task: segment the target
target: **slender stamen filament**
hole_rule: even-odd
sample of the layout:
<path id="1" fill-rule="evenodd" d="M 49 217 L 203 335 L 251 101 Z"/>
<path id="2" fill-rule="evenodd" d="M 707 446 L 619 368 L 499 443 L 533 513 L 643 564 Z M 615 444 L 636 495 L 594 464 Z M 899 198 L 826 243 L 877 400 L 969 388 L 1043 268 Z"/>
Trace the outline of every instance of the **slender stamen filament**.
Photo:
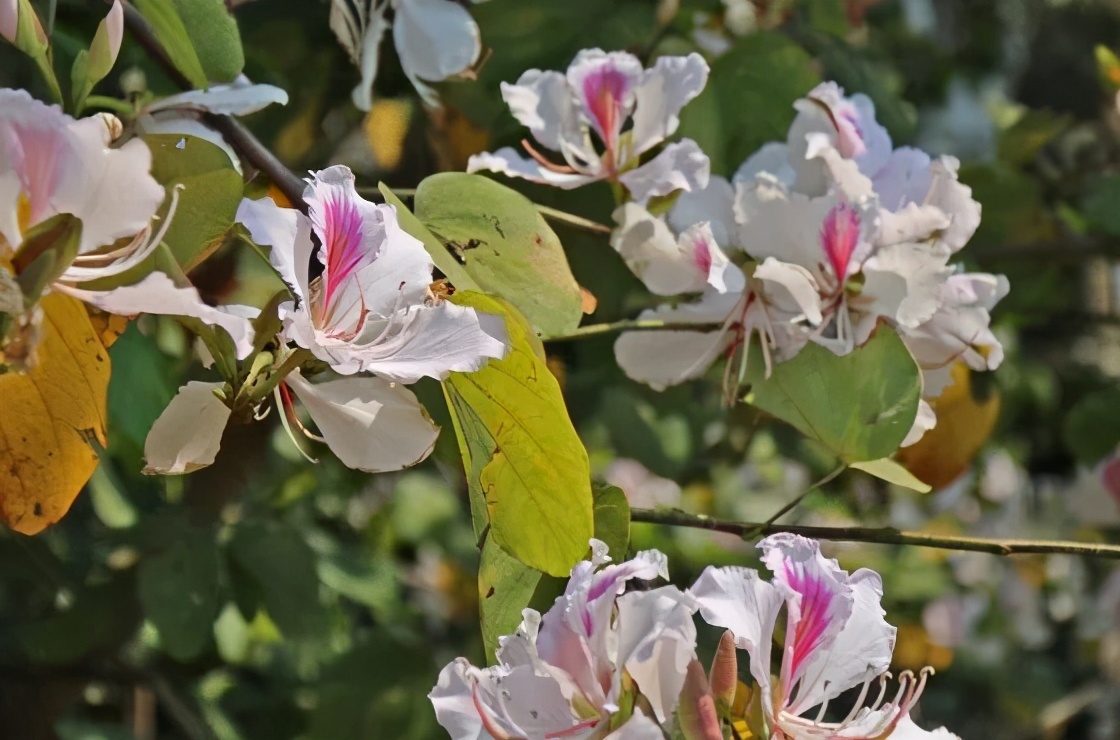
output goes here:
<path id="1" fill-rule="evenodd" d="M 537 150 L 533 146 L 528 139 L 522 139 L 522 145 L 531 158 L 538 162 L 543 167 L 551 171 L 563 174 L 577 174 L 576 170 L 570 166 L 553 163 Z"/>

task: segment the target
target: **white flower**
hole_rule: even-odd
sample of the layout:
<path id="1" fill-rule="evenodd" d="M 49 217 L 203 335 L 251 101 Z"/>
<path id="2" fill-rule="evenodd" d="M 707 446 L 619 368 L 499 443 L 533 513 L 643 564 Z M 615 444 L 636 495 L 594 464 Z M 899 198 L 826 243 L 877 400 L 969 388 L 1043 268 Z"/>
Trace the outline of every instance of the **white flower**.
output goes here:
<path id="1" fill-rule="evenodd" d="M 633 560 L 600 568 L 609 561 L 604 543 L 592 539 L 593 559 L 576 565 L 564 594 L 544 616 L 528 608 L 517 634 L 502 638 L 496 667 L 480 670 L 461 657 L 444 668 L 430 696 L 440 723 L 455 740 L 562 737 L 566 739 L 663 740 L 660 727 L 675 709 L 689 662 L 694 658 L 695 638 L 691 601 L 673 586 L 622 594 L 629 579 L 667 578 L 666 556 L 656 551 L 640 552 Z M 648 703 L 653 718 L 638 709 L 612 733 L 606 731 L 624 701 L 624 672 Z"/>
<path id="2" fill-rule="evenodd" d="M 612 233 L 611 242 L 633 272 L 655 294 L 668 296 L 701 291 L 708 285 L 720 292 L 726 291 L 723 276 L 729 261 L 717 244 L 711 228 L 706 222 L 695 223 L 676 238 L 663 219 L 655 217 L 640 205 L 629 201 L 615 210 L 614 218 L 619 225 Z"/>
<path id="3" fill-rule="evenodd" d="M 762 560 L 773 573 L 772 582 L 763 581 L 757 571 L 737 567 L 707 568 L 690 591 L 697 601 L 702 617 L 711 624 L 731 630 L 738 646 L 750 655 L 750 671 L 761 692 L 761 707 L 771 740 L 803 740 L 895 738 L 956 738 L 943 729 L 927 734 L 908 719 L 933 669 L 924 669 L 918 678 L 908 671 L 900 675 L 900 687 L 892 700 L 884 703 L 889 667 L 897 630 L 883 619 L 881 578 L 874 572 L 863 568 L 850 575 L 820 553 L 818 542 L 794 535 L 780 534 L 761 540 Z M 839 722 L 823 721 L 828 704 L 849 689 L 863 687 L 848 715 Z M 785 606 L 786 618 L 779 681 L 771 681 L 771 652 L 778 615 Z M 871 686 L 879 682 L 878 698 L 865 705 Z"/>
<path id="4" fill-rule="evenodd" d="M 636 202 L 706 186 L 709 176 L 709 160 L 690 139 L 667 145 L 655 158 L 639 165 L 640 157 L 677 131 L 681 109 L 702 91 L 710 69 L 699 53 L 681 57 L 660 57 L 648 71 L 633 54 L 591 49 L 580 51 L 565 73 L 533 69 L 523 73 L 516 84 L 502 83 L 502 95 L 516 118 L 528 128 L 538 143 L 563 158 L 562 165 L 552 162 L 525 140 L 528 159 L 509 147 L 471 157 L 468 172 L 489 170 L 567 189 L 604 179 L 624 184 Z M 624 131 L 629 120 L 633 126 Z"/>
<path id="5" fill-rule="evenodd" d="M 373 89 L 377 74 L 381 40 L 385 32 L 392 28 L 395 46 L 404 72 L 426 104 L 435 107 L 439 105 L 438 94 L 424 82 L 439 82 L 468 72 L 478 61 L 481 51 L 480 33 L 477 25 L 462 4 L 443 0 L 332 0 L 330 26 L 361 72 L 361 81 L 352 93 L 353 101 L 358 108 L 368 111 L 372 107 Z M 395 14 L 391 23 L 385 16 L 391 8 Z"/>
<path id="6" fill-rule="evenodd" d="M 310 216 L 291 209 L 282 209 L 269 199 L 243 201 L 237 216 L 259 244 L 271 246 L 270 259 L 297 299 L 280 306 L 284 339 L 305 348 L 343 375 L 369 371 L 392 381 L 411 383 L 423 377 L 442 379 L 451 371 L 468 372 L 481 368 L 488 358 L 503 357 L 507 340 L 502 319 L 434 298 L 431 291 L 433 264 L 422 243 L 400 229 L 393 206 L 371 204 L 356 193 L 353 174 L 342 165 L 315 172 L 304 194 Z M 312 260 L 321 268 L 321 274 L 312 276 Z"/>

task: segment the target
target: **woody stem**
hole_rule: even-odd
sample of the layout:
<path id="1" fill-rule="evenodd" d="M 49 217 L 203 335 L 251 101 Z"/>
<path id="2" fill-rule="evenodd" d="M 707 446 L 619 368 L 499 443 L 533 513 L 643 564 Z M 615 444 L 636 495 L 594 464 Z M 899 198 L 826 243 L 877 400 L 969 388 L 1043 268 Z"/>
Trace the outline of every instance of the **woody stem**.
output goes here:
<path id="1" fill-rule="evenodd" d="M 957 551 L 981 552 L 1003 556 L 1034 554 L 1069 554 L 1120 560 L 1120 545 L 1082 543 L 1058 540 L 999 539 L 961 536 L 947 536 L 900 530 L 889 527 L 834 527 L 738 522 L 691 514 L 678 510 L 631 509 L 631 521 L 709 530 L 746 537 L 763 536 L 776 533 L 790 533 L 821 540 L 897 545 L 907 545 Z"/>

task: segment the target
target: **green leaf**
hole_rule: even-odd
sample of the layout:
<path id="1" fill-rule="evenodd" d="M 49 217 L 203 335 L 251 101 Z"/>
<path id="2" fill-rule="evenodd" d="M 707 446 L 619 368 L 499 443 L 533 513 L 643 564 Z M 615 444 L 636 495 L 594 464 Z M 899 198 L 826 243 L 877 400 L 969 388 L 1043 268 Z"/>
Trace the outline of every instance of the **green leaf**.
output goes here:
<path id="1" fill-rule="evenodd" d="M 194 532 L 177 539 L 162 553 L 143 559 L 139 567 L 139 596 L 147 616 L 159 631 L 161 644 L 165 652 L 177 660 L 188 661 L 197 656 L 210 644 L 213 627 L 220 605 L 220 559 L 213 532 Z"/>
<path id="2" fill-rule="evenodd" d="M 897 462 L 889 458 L 881 458 L 877 460 L 853 462 L 850 467 L 861 470 L 869 474 L 893 484 L 923 493 L 929 493 L 933 488 L 920 480 Z"/>
<path id="3" fill-rule="evenodd" d="M 784 139 L 795 114 L 792 104 L 820 82 L 815 61 L 806 51 L 783 34 L 773 31 L 761 31 L 744 37 L 729 51 L 713 62 L 709 84 L 704 92 L 685 109 L 680 132 L 681 137 L 691 137 L 695 127 L 703 141 L 713 137 L 710 113 L 702 116 L 687 113 L 690 108 L 714 112 L 718 116 L 724 144 L 717 149 L 722 152 L 727 174 L 765 143 Z M 715 106 L 708 98 L 718 101 Z"/>
<path id="4" fill-rule="evenodd" d="M 516 630 L 522 619 L 522 610 L 528 606 L 542 574 L 507 554 L 487 536 L 482 546 L 478 580 L 481 627 L 486 657 L 489 663 L 494 664 L 499 637 L 511 634 Z"/>
<path id="5" fill-rule="evenodd" d="M 184 75 L 196 89 L 205 89 L 208 85 L 208 79 L 183 20 L 180 16 L 173 0 L 134 0 L 134 4 L 150 25 L 154 33 L 176 69 Z"/>
<path id="6" fill-rule="evenodd" d="M 1063 423 L 1063 437 L 1066 447 L 1081 462 L 1088 465 L 1093 465 L 1114 451 L 1120 442 L 1120 388 L 1113 387 L 1089 393 L 1078 400 L 1068 412 Z"/>
<path id="7" fill-rule="evenodd" d="M 175 396 L 178 384 L 178 375 L 173 361 L 160 351 L 154 339 L 141 334 L 135 323 L 131 323 L 109 350 L 113 366 L 108 393 L 111 426 L 113 430 L 112 441 L 126 439 L 137 451 L 142 450 L 147 435 L 155 421 Z"/>
<path id="8" fill-rule="evenodd" d="M 319 584 L 315 554 L 296 530 L 286 525 L 272 522 L 246 521 L 238 526 L 229 545 L 229 556 L 254 587 L 261 600 L 269 616 L 286 637 L 297 639 L 315 637 L 323 634 L 327 627 L 327 615 L 319 599 Z"/>
<path id="9" fill-rule="evenodd" d="M 447 172 L 430 176 L 421 182 L 416 192 L 414 207 L 416 216 L 452 252 L 483 291 L 498 295 L 511 303 L 539 330 L 547 335 L 567 333 L 577 327 L 582 316 L 580 289 L 571 273 L 561 242 L 532 202 L 519 193 L 493 180 L 479 175 Z"/>
<path id="10" fill-rule="evenodd" d="M 154 135 L 145 138 L 153 152 L 153 174 L 168 190 L 169 199 L 172 188 L 180 188 L 178 203 L 164 240 L 185 272 L 190 271 L 219 247 L 233 224 L 244 190 L 242 177 L 233 167 L 226 153 L 217 146 L 197 137 Z M 164 216 L 170 204 L 166 201 L 159 215 Z"/>
<path id="11" fill-rule="evenodd" d="M 386 184 L 379 183 L 378 188 L 388 204 L 395 206 L 399 223 L 404 231 L 422 242 L 438 270 L 459 290 L 480 290 L 479 286 L 463 267 L 443 245 L 391 190 Z"/>
<path id="12" fill-rule="evenodd" d="M 478 520 L 483 503 L 491 540 L 523 563 L 552 575 L 564 576 L 585 553 L 594 530 L 588 456 L 569 418 L 559 385 L 547 367 L 539 341 L 518 311 L 495 298 L 475 293 L 458 293 L 452 301 L 504 317 L 511 345 L 508 355 L 474 373 L 453 373 L 442 383 L 453 418 L 472 497 L 472 512 Z"/>
<path id="13" fill-rule="evenodd" d="M 245 61 L 237 22 L 228 9 L 225 0 L 171 0 L 174 6 L 196 53 L 205 77 L 209 81 L 222 83 L 233 81 L 242 71 Z"/>
<path id="14" fill-rule="evenodd" d="M 627 552 L 630 536 L 630 507 L 622 489 L 608 484 L 595 484 L 593 488 L 594 502 L 594 536 L 608 545 L 610 555 L 615 562 L 623 560 Z"/>
<path id="15" fill-rule="evenodd" d="M 749 374 L 752 387 L 747 402 L 792 425 L 808 437 L 821 443 L 832 453 L 847 463 L 880 459 L 894 453 L 910 429 L 916 416 L 921 388 L 920 370 L 898 334 L 881 325 L 865 345 L 842 357 L 814 343 L 807 344 L 796 357 L 786 362 L 776 363 L 769 379 L 763 379 L 765 370 L 761 361 L 751 362 Z"/>

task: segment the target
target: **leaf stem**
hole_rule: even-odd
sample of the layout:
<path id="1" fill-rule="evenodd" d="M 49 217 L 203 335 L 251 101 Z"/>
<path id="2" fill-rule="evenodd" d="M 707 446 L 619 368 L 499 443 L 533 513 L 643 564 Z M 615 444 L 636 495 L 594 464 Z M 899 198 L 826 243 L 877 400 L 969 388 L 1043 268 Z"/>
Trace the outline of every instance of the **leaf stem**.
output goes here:
<path id="1" fill-rule="evenodd" d="M 303 197 L 305 182 L 289 169 L 242 124 L 230 115 L 205 114 L 203 118 L 206 123 L 220 133 L 229 145 L 254 167 L 267 175 L 293 205 L 306 213 L 307 205 Z M 125 24 L 136 41 L 163 70 L 173 82 L 183 90 L 190 90 L 194 87 L 188 78 L 177 69 L 156 37 L 149 24 L 133 5 L 123 4 Z"/>
<path id="2" fill-rule="evenodd" d="M 900 530 L 889 527 L 837 527 L 773 524 L 729 521 L 674 510 L 631 509 L 631 521 L 709 530 L 737 535 L 745 538 L 782 532 L 791 533 L 822 540 L 897 545 L 906 545 L 958 551 L 981 552 L 1003 556 L 1031 554 L 1069 554 L 1120 560 L 1120 545 L 1080 543 L 1069 541 L 1051 540 L 999 539 L 962 536 L 947 536 Z"/>
<path id="3" fill-rule="evenodd" d="M 629 331 L 649 331 L 653 330 L 670 331 L 692 331 L 696 332 L 711 331 L 718 329 L 722 324 L 716 322 L 706 323 L 670 322 L 654 319 L 627 319 L 619 321 L 582 326 L 569 333 L 542 337 L 543 342 L 561 342 L 578 340 L 601 335 Z"/>
<path id="4" fill-rule="evenodd" d="M 765 521 L 761 526 L 766 527 L 772 525 L 779 519 L 798 505 L 811 493 L 821 488 L 826 485 L 837 477 L 847 468 L 847 464 L 841 463 L 840 465 L 810 486 L 786 504 L 774 514 Z M 748 539 L 752 539 L 758 535 L 758 532 L 751 532 L 743 538 Z"/>
<path id="5" fill-rule="evenodd" d="M 90 95 L 85 98 L 83 110 L 87 108 L 101 108 L 131 116 L 135 114 L 136 110 L 133 104 L 109 96 L 97 95 Z"/>

